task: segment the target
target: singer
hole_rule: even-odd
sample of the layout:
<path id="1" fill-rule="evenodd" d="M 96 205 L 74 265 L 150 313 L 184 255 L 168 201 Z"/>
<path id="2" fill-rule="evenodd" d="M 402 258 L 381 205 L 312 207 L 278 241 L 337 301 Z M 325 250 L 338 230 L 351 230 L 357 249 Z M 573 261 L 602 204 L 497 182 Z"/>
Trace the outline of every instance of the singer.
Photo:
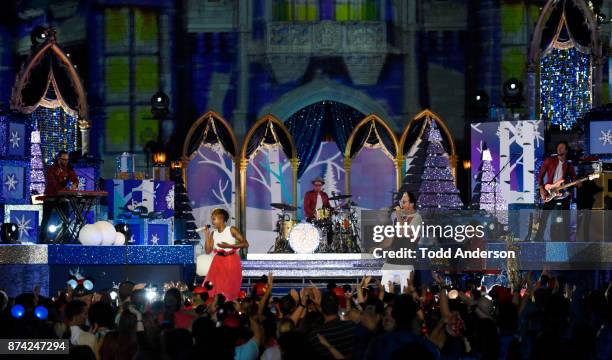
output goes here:
<path id="1" fill-rule="evenodd" d="M 214 256 L 210 268 L 203 283 L 210 281 L 214 287 L 208 293 L 211 298 L 218 294 L 223 294 L 229 302 L 238 297 L 242 280 L 242 274 L 241 261 L 238 253 L 238 249 L 243 248 L 248 248 L 249 244 L 237 228 L 233 226 L 228 226 L 229 214 L 226 210 L 217 208 L 212 211 L 211 217 L 214 229 L 212 232 L 207 225 L 205 232 L 205 250 L 207 254 L 214 253 Z"/>

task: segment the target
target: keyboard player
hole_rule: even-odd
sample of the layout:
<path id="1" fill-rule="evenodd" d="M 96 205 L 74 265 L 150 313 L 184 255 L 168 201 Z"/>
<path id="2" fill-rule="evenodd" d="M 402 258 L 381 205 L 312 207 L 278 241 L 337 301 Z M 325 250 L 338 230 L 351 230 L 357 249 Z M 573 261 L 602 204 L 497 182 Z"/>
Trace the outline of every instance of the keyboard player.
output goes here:
<path id="1" fill-rule="evenodd" d="M 48 238 L 49 232 L 47 228 L 53 212 L 57 210 L 62 211 L 66 214 L 68 213 L 68 202 L 55 198 L 60 190 L 78 190 L 79 181 L 75 171 L 69 164 L 69 154 L 65 151 L 59 151 L 56 158 L 55 162 L 45 170 L 45 199 L 43 205 L 43 216 L 40 227 L 39 238 L 39 243 L 46 243 L 54 240 Z"/>

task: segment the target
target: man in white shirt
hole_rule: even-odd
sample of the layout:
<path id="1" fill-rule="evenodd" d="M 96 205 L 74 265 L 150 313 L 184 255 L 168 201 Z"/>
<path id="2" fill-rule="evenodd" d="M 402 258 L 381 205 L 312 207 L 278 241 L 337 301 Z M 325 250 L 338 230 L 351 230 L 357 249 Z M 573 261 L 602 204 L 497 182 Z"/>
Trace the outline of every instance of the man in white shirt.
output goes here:
<path id="1" fill-rule="evenodd" d="M 85 345 L 90 347 L 95 355 L 96 351 L 96 338 L 92 333 L 82 330 L 81 326 L 84 325 L 87 319 L 88 311 L 87 305 L 85 302 L 78 300 L 73 300 L 65 306 L 64 313 L 70 332 L 70 344 L 74 346 L 79 345 Z"/>

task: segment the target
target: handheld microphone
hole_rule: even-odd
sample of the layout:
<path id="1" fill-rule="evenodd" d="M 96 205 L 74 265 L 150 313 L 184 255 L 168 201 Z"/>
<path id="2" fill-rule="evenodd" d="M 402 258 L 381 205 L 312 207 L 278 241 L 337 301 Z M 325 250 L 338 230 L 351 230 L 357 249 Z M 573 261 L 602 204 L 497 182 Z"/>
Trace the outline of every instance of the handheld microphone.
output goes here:
<path id="1" fill-rule="evenodd" d="M 210 224 L 206 224 L 205 226 L 198 228 L 195 229 L 196 232 L 198 232 L 209 229 L 211 226 Z"/>

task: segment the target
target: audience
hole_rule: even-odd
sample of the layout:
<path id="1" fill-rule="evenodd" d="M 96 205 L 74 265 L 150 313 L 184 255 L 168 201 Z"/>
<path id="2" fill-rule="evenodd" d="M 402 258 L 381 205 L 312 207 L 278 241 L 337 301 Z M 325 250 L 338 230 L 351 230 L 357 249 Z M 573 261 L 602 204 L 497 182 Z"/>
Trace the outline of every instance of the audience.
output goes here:
<path id="1" fill-rule="evenodd" d="M 325 292 L 313 285 L 299 290 L 293 290 L 279 299 L 271 298 L 274 288 L 272 273 L 262 279 L 251 292 L 229 303 L 221 294 L 210 299 L 204 290 L 183 293 L 175 288 L 166 290 L 162 301 L 148 300 L 144 290 L 128 282 L 120 284 L 118 302 L 110 301 L 109 294 L 89 297 L 91 305 L 66 293 L 50 299 L 38 295 L 37 290 L 12 299 L 0 290 L 0 338 L 62 338 L 70 340 L 70 358 L 106 360 L 157 359 L 236 359 L 243 360 L 330 359 L 545 359 L 563 358 L 604 360 L 612 358 L 612 287 L 590 290 L 584 285 L 571 285 L 562 276 L 554 277 L 545 272 L 534 282 L 528 272 L 508 288 L 497 285 L 487 291 L 468 282 L 456 283 L 433 273 L 433 284 L 421 284 L 417 292 L 413 277 L 403 284 L 401 293 L 394 293 L 394 286 L 388 286 L 389 292 L 379 283 L 366 276 L 359 285 L 339 287 L 332 283 Z M 11 309 L 16 305 L 24 306 L 24 314 L 20 317 L 12 316 Z M 34 309 L 43 305 L 48 311 L 46 318 L 37 316 Z"/>

